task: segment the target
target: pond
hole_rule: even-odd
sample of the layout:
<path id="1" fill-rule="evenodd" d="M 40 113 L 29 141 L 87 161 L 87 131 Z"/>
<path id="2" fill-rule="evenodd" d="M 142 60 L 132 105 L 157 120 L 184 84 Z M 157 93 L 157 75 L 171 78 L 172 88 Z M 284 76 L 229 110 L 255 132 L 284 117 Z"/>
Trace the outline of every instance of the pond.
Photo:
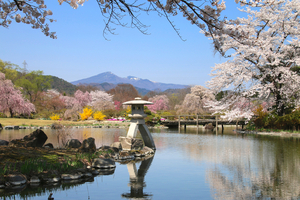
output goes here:
<path id="1" fill-rule="evenodd" d="M 217 135 L 213 132 L 208 132 L 201 129 L 187 128 L 186 131 L 164 129 L 158 130 L 151 130 L 157 149 L 154 157 L 141 162 L 125 164 L 116 163 L 115 171 L 96 176 L 92 182 L 70 184 L 52 185 L 41 187 L 28 187 L 17 193 L 13 191 L 5 192 L 0 189 L 0 198 L 11 199 L 47 199 L 51 192 L 55 200 L 62 199 L 130 199 L 134 198 L 149 199 L 255 199 L 300 199 L 300 140 L 294 139 L 253 135 L 242 135 L 233 133 L 231 128 L 225 129 L 224 133 Z M 117 140 L 119 136 L 125 136 L 127 129 L 113 129 L 79 129 L 70 131 L 71 136 L 80 140 L 90 137 L 95 137 L 97 147 L 108 145 Z M 0 132 L 0 139 L 9 140 L 22 137 L 31 132 L 28 130 L 7 130 Z M 57 147 L 61 146 L 57 141 L 57 133 L 53 130 L 44 130 L 49 138 L 47 142 L 53 143 Z"/>

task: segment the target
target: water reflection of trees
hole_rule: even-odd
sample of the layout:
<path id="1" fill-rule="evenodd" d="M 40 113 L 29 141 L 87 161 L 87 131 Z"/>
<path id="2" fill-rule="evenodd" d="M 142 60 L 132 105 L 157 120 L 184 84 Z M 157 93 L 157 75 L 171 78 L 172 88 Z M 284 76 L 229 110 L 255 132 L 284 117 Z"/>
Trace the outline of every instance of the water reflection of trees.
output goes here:
<path id="1" fill-rule="evenodd" d="M 271 198 L 280 199 L 291 199 L 300 197 L 300 171 L 300 153 L 299 140 L 287 139 L 270 139 L 260 138 L 257 140 L 241 140 L 239 145 L 233 143 L 231 150 L 225 149 L 222 145 L 218 147 L 219 149 L 213 153 L 213 156 L 217 162 L 213 162 L 212 166 L 207 173 L 207 179 L 211 186 L 214 192 L 214 197 L 217 199 L 259 199 Z M 223 151 L 227 153 L 220 153 Z"/>

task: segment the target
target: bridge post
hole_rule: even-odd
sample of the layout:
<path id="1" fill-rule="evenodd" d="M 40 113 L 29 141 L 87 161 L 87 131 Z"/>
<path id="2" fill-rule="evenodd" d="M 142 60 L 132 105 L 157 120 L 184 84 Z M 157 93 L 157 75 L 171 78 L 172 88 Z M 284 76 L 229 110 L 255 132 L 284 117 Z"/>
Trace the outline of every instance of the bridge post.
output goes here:
<path id="1" fill-rule="evenodd" d="M 215 116 L 216 122 L 216 134 L 218 134 L 218 116 Z"/>
<path id="2" fill-rule="evenodd" d="M 178 117 L 178 128 L 180 131 L 180 114 Z"/>

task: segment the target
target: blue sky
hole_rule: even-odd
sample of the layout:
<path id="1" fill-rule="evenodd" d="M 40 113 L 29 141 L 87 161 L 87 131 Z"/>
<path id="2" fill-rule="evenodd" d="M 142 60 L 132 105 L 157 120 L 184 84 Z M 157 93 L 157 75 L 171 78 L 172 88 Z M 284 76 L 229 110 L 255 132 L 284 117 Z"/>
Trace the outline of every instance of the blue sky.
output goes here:
<path id="1" fill-rule="evenodd" d="M 104 27 L 104 20 L 95 1 L 91 0 L 87 2 L 76 10 L 72 9 L 68 4 L 59 5 L 56 1 L 45 1 L 49 9 L 53 11 L 53 18 L 58 21 L 50 24 L 50 30 L 57 33 L 58 39 L 54 40 L 46 36 L 39 30 L 32 29 L 29 25 L 12 23 L 9 28 L 0 27 L 1 46 L 0 55 L 0 59 L 22 66 L 25 59 L 28 70 L 42 70 L 45 75 L 53 75 L 71 82 L 109 71 L 121 77 L 133 76 L 158 82 L 191 85 L 205 85 L 206 81 L 210 80 L 210 72 L 215 63 L 220 63 L 226 61 L 217 54 L 215 55 L 210 41 L 203 35 L 199 33 L 199 29 L 183 18 L 181 14 L 173 19 L 182 36 L 187 41 L 182 41 L 177 35 L 165 18 L 158 17 L 155 13 L 148 15 L 142 15 L 141 19 L 145 24 L 150 26 L 147 31 L 150 35 L 144 35 L 136 29 L 117 27 L 116 31 L 117 35 L 107 35 L 108 40 L 105 39 L 102 34 Z M 237 5 L 232 0 L 227 4 L 227 9 L 225 13 L 229 18 L 235 18 L 239 13 L 236 9 Z"/>

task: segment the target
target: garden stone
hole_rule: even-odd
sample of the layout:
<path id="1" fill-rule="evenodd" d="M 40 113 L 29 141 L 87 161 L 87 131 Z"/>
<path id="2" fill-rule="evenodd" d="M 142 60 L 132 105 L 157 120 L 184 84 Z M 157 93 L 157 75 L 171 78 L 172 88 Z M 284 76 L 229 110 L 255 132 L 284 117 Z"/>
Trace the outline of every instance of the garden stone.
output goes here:
<path id="1" fill-rule="evenodd" d="M 146 146 L 140 151 L 141 154 L 146 155 L 154 154 L 155 153 L 154 150 Z"/>
<path id="2" fill-rule="evenodd" d="M 116 166 L 114 161 L 110 159 L 98 158 L 94 158 L 96 159 L 93 159 L 92 163 L 92 167 L 94 168 L 103 169 L 111 168 L 115 168 Z"/>
<path id="3" fill-rule="evenodd" d="M 7 130 L 12 130 L 13 128 L 13 126 L 5 126 L 4 129 Z"/>
<path id="4" fill-rule="evenodd" d="M 48 143 L 43 146 L 46 148 L 54 149 L 54 147 L 52 143 Z"/>
<path id="5" fill-rule="evenodd" d="M 81 178 L 84 176 L 80 173 L 75 173 L 77 174 L 62 174 L 61 177 L 62 180 L 76 180 Z"/>
<path id="6" fill-rule="evenodd" d="M 78 148 L 82 145 L 80 141 L 77 139 L 70 139 L 72 140 L 68 140 L 66 144 L 66 148 Z"/>
<path id="7" fill-rule="evenodd" d="M 80 152 L 87 152 L 94 153 L 96 150 L 95 139 L 91 137 L 87 139 L 85 139 L 82 143 L 82 144 L 79 149 Z"/>
<path id="8" fill-rule="evenodd" d="M 119 149 L 120 151 L 122 148 L 121 142 L 115 142 L 111 144 L 111 147 L 114 147 Z"/>
<path id="9" fill-rule="evenodd" d="M 134 150 L 141 150 L 143 148 L 144 144 L 142 140 L 141 139 L 126 137 L 119 137 L 119 141 L 121 144 L 123 150 L 129 150 L 127 151 Z"/>
<path id="10" fill-rule="evenodd" d="M 5 182 L 4 177 L 0 177 L 0 189 L 5 188 Z"/>
<path id="11" fill-rule="evenodd" d="M 38 184 L 42 181 L 36 176 L 32 176 L 30 179 L 30 184 Z"/>
<path id="12" fill-rule="evenodd" d="M 212 123 L 207 124 L 205 125 L 205 129 L 212 130 L 214 129 L 214 125 L 213 127 Z"/>
<path id="13" fill-rule="evenodd" d="M 41 130 L 39 129 L 35 131 L 31 133 L 31 134 L 24 137 L 23 140 L 30 142 L 32 142 L 32 146 L 30 147 L 42 147 L 45 143 L 48 138 L 47 135 Z"/>
<path id="14" fill-rule="evenodd" d="M 29 135 L 26 135 L 23 139 L 19 139 L 13 140 L 9 143 L 9 146 L 22 147 L 42 147 L 45 143 L 48 138 L 47 136 L 42 130 L 38 129 L 39 130 L 36 130 Z"/>
<path id="15" fill-rule="evenodd" d="M 51 129 L 61 129 L 64 127 L 62 125 L 57 123 L 53 123 L 51 126 Z"/>
<path id="16" fill-rule="evenodd" d="M 0 138 L 0 146 L 6 146 L 10 143 L 9 142 L 5 140 L 1 140 Z"/>
<path id="17" fill-rule="evenodd" d="M 86 178 L 92 178 L 93 177 L 92 173 L 88 172 L 87 172 L 83 174 L 83 177 Z"/>
<path id="18" fill-rule="evenodd" d="M 8 182 L 13 186 L 17 186 L 25 184 L 27 181 L 26 177 L 24 175 L 20 174 L 21 175 L 17 174 L 10 174 L 6 177 L 8 178 Z"/>
<path id="19" fill-rule="evenodd" d="M 121 160 L 130 160 L 134 159 L 134 155 L 132 155 L 127 151 L 121 151 L 119 154 L 119 155 L 118 159 Z"/>
<path id="20" fill-rule="evenodd" d="M 4 129 L 3 128 L 2 124 L 0 122 L 0 130 Z"/>

